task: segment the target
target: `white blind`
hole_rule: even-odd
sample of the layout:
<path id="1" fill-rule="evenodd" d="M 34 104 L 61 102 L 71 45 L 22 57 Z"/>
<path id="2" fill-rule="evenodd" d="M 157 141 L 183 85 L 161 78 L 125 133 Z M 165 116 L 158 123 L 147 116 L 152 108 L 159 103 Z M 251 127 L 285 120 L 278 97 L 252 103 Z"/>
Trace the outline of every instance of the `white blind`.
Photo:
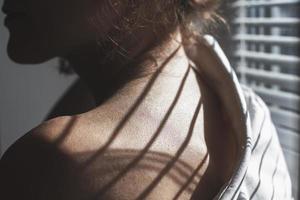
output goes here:
<path id="1" fill-rule="evenodd" d="M 233 2 L 233 6 L 237 12 L 237 16 L 232 20 L 233 40 L 233 49 L 231 61 L 235 67 L 238 75 L 242 83 L 250 86 L 268 105 L 270 109 L 274 123 L 275 123 L 291 176 L 293 184 L 293 192 L 296 200 L 298 196 L 299 165 L 300 151 L 299 145 L 300 141 L 300 97 L 299 93 L 300 89 L 300 63 L 299 50 L 300 40 L 299 36 L 300 14 L 300 0 L 239 0 Z"/>

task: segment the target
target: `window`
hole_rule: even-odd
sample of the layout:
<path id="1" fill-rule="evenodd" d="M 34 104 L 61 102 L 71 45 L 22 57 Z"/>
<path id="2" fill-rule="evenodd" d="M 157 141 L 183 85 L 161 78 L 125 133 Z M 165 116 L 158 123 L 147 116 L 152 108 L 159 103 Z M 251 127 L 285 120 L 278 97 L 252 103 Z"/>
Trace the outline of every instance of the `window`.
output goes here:
<path id="1" fill-rule="evenodd" d="M 233 65 L 241 82 L 251 87 L 267 104 L 271 112 L 273 121 L 277 129 L 279 137 L 293 182 L 293 194 L 295 198 L 298 196 L 299 162 L 299 155 L 300 151 L 299 144 L 300 139 L 299 135 L 300 131 L 300 59 L 299 54 L 300 40 L 299 35 L 300 15 L 300 0 L 240 0 L 233 1 L 232 5 L 236 10 L 236 16 L 232 21 L 232 37 L 233 51 L 230 58 Z"/>

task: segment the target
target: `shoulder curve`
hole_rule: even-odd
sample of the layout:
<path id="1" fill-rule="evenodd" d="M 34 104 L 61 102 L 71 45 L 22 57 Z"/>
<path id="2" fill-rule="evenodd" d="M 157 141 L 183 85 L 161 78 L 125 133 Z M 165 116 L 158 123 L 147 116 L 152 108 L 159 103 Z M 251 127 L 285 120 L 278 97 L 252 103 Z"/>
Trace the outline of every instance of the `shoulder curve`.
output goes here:
<path id="1" fill-rule="evenodd" d="M 75 118 L 71 116 L 64 116 L 60 117 L 57 117 L 43 122 L 26 133 L 10 146 L 3 155 L 0 161 L 1 164 L 4 160 L 6 160 L 16 156 L 28 153 L 30 151 L 39 150 L 40 147 L 46 146 L 51 144 L 58 136 L 60 134 L 64 131 L 67 131 L 67 129 L 73 121 Z"/>
<path id="2" fill-rule="evenodd" d="M 70 116 L 62 116 L 64 117 L 59 117 L 43 122 L 26 133 L 10 146 L 4 153 L 0 160 L 0 174 L 3 170 L 2 169 L 5 165 L 9 170 L 11 165 L 15 165 L 16 163 L 23 164 L 21 163 L 27 164 L 30 162 L 35 163 L 40 161 L 37 158 L 38 154 L 44 153 L 46 155 L 51 153 L 55 149 L 59 150 L 55 146 L 55 141 L 59 139 L 60 135 L 64 134 L 64 132 L 69 131 L 68 129 L 71 123 L 73 122 L 74 118 Z M 24 159 L 22 159 L 26 157 L 27 160 L 26 163 Z"/>
<path id="3" fill-rule="evenodd" d="M 72 118 L 68 117 L 60 117 L 42 123 L 28 132 L 9 147 L 2 157 L 0 161 L 0 199 L 11 199 L 13 200 L 22 198 L 25 199 L 39 199 L 38 195 L 42 195 L 43 190 L 44 191 L 48 189 L 45 187 L 53 186 L 65 175 L 61 174 L 66 172 L 68 168 L 71 168 L 72 162 L 71 158 L 53 144 L 51 140 L 56 131 L 63 129 Z M 54 192 L 57 188 L 53 187 L 53 194 L 57 194 Z M 41 190 L 40 194 L 38 194 L 37 190 Z"/>
<path id="4" fill-rule="evenodd" d="M 58 117 L 45 121 L 33 128 L 18 139 L 10 146 L 4 154 L 3 157 L 8 156 L 6 155 L 19 150 L 17 149 L 21 149 L 24 150 L 24 145 L 30 144 L 35 141 L 39 140 L 47 142 L 47 140 L 51 143 L 51 139 L 55 138 L 56 135 L 66 129 L 67 126 L 71 123 L 74 118 L 75 117 L 69 116 L 61 116 L 63 117 Z M 31 145 L 27 147 L 35 147 Z"/>
<path id="5" fill-rule="evenodd" d="M 43 137 L 41 138 L 52 140 L 56 137 L 58 137 L 59 134 L 65 131 L 67 131 L 74 125 L 78 118 L 78 116 L 76 115 L 74 116 L 62 116 L 53 118 L 43 122 L 28 132 L 26 135 L 30 135 L 34 137 Z"/>

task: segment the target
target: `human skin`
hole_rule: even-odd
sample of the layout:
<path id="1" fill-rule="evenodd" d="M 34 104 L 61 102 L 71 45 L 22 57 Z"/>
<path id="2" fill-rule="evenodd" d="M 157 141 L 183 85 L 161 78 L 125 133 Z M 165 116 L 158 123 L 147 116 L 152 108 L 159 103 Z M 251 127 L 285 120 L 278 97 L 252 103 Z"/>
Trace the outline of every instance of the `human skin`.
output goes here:
<path id="1" fill-rule="evenodd" d="M 21 1 L 5 0 L 3 11 L 8 14 L 5 24 L 9 30 L 8 55 L 13 61 L 25 64 L 40 63 L 58 56 L 68 59 L 75 71 L 89 88 L 97 104 L 93 108 L 82 113 L 57 117 L 42 123 L 20 138 L 4 155 L 0 163 L 0 194 L 5 199 L 93 199 L 171 199 L 181 191 L 180 199 L 189 199 L 198 183 L 201 183 L 201 188 L 197 194 L 203 199 L 211 199 L 227 179 L 231 169 L 226 170 L 226 164 L 209 160 L 204 128 L 202 88 L 207 87 L 199 81 L 195 72 L 190 68 L 189 60 L 181 43 L 182 35 L 179 28 L 175 28 L 169 40 L 160 43 L 149 51 L 145 51 L 149 45 L 157 41 L 156 35 L 148 28 L 133 33 L 123 45 L 128 51 L 128 56 L 137 60 L 131 68 L 143 69 L 132 77 L 119 72 L 124 69 L 127 58 L 116 53 L 115 58 L 101 63 L 106 57 L 106 48 L 98 48 L 98 41 L 113 42 L 106 39 L 114 29 L 114 24 L 118 23 L 125 14 L 121 1 L 114 0 L 118 12 L 109 8 L 108 1 L 58 0 L 47 0 L 43 1 L 33 0 Z M 97 28 L 90 22 L 97 11 L 100 21 Z M 210 94 L 209 106 L 217 108 L 214 96 Z M 149 61 L 149 57 L 156 60 L 155 64 Z M 230 144 L 231 138 L 226 138 Z"/>

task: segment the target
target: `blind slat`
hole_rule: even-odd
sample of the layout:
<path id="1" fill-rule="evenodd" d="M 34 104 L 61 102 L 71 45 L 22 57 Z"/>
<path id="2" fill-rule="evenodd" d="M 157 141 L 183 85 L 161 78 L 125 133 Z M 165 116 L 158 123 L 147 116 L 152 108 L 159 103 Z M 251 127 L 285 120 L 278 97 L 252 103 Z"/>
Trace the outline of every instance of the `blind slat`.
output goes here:
<path id="1" fill-rule="evenodd" d="M 270 63 L 274 63 L 291 64 L 300 64 L 300 59 L 298 56 L 284 55 L 280 54 L 276 54 L 261 52 L 257 52 L 242 50 L 238 50 L 234 55 L 234 56 L 239 57 L 243 57 L 245 58 L 258 60 L 263 61 Z"/>
<path id="2" fill-rule="evenodd" d="M 282 92 L 284 91 L 278 91 L 270 89 L 263 88 L 253 87 L 254 91 L 265 101 L 270 104 L 274 104 L 283 108 L 285 108 L 298 111 L 300 110 L 299 106 L 300 104 L 300 98 L 299 96 L 292 93 Z M 290 118 L 286 118 L 287 121 Z"/>
<path id="3" fill-rule="evenodd" d="M 280 89 L 285 90 L 296 93 L 300 92 L 300 77 L 296 75 L 280 73 L 278 72 L 272 72 L 264 70 L 247 68 L 248 67 L 237 67 L 237 71 L 240 75 L 241 73 L 245 74 L 250 80 L 258 81 L 257 82 L 266 84 L 271 85 L 276 85 L 280 87 Z M 300 107 L 300 102 L 297 102 L 293 106 Z M 297 94 L 296 97 L 300 98 Z M 292 96 L 294 100 L 295 96 Z M 298 106 L 296 104 L 299 103 Z M 286 97 L 289 98 L 290 96 Z"/>
<path id="4" fill-rule="evenodd" d="M 271 107 L 270 109 L 272 117 L 272 118 L 276 124 L 282 127 L 284 127 L 296 131 L 294 132 L 299 132 L 300 130 L 300 116 L 290 111 L 280 109 Z"/>
<path id="5" fill-rule="evenodd" d="M 262 18 L 239 18 L 233 21 L 234 24 L 252 24 L 257 25 L 261 24 L 266 25 L 296 25 L 300 24 L 300 19 L 296 18 L 279 17 L 273 18 L 264 18 L 260 17 Z"/>
<path id="6" fill-rule="evenodd" d="M 300 152 L 299 142 L 300 140 L 300 135 L 293 131 L 278 127 L 277 130 L 281 145 L 282 145 L 282 147 L 291 151 L 299 154 Z"/>
<path id="7" fill-rule="evenodd" d="M 233 40 L 243 40 L 251 42 L 259 43 L 263 43 L 282 44 L 287 44 L 296 45 L 300 44 L 300 39 L 299 37 L 285 36 L 274 36 L 258 35 L 242 34 L 238 34 L 234 36 L 233 35 Z"/>
<path id="8" fill-rule="evenodd" d="M 256 7 L 275 6 L 294 4 L 298 4 L 299 2 L 299 0 L 279 0 L 263 1 L 259 0 L 261 1 L 241 1 L 241 0 L 232 4 L 233 7 L 251 7 L 255 6 Z"/>

